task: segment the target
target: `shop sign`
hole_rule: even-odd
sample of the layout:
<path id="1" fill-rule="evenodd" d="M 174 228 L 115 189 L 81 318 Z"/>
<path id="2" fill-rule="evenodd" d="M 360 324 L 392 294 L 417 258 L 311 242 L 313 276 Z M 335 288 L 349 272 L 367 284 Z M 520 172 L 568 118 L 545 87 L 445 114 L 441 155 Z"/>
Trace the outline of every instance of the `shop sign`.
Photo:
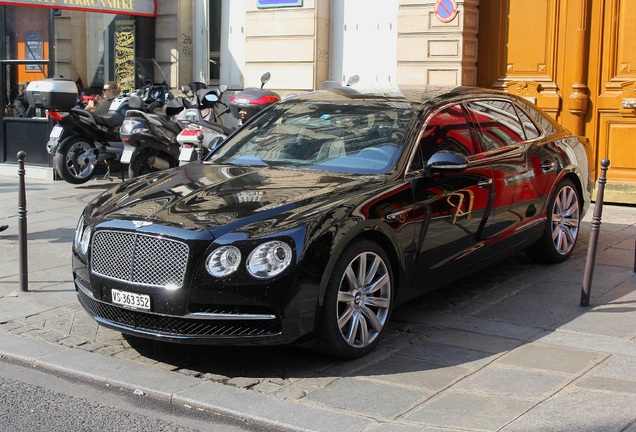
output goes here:
<path id="1" fill-rule="evenodd" d="M 257 0 L 257 8 L 274 8 L 287 7 L 302 6 L 304 1 L 300 0 L 293 1 L 288 0 Z"/>
<path id="2" fill-rule="evenodd" d="M 65 9 L 82 11 L 142 16 L 156 16 L 156 0 L 1 0 L 0 5 L 52 8 L 55 9 Z"/>

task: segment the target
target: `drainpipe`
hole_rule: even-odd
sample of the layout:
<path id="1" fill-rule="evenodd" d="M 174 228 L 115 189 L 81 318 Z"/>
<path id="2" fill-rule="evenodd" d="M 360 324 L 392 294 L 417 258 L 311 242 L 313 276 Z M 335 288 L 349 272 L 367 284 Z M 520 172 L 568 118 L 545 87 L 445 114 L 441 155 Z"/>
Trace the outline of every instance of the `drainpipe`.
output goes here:
<path id="1" fill-rule="evenodd" d="M 577 27 L 572 39 L 572 45 L 574 49 L 574 62 L 572 67 L 573 75 L 572 93 L 568 97 L 567 107 L 570 113 L 574 116 L 572 128 L 572 132 L 578 135 L 584 135 L 585 131 L 585 117 L 588 111 L 589 91 L 586 84 L 587 80 L 589 49 L 589 28 L 590 0 L 569 1 L 571 5 L 578 5 L 578 18 Z"/>

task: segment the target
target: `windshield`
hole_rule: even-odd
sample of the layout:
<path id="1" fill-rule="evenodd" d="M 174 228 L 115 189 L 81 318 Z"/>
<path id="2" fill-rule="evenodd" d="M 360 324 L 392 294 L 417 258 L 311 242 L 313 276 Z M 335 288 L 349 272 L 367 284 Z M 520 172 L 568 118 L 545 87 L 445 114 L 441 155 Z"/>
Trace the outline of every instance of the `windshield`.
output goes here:
<path id="1" fill-rule="evenodd" d="M 375 103 L 355 104 L 337 104 L 288 100 L 273 107 L 240 130 L 207 160 L 223 164 L 295 167 L 356 174 L 371 174 L 386 173 L 393 168 L 404 147 L 403 137 L 416 114 L 408 104 Z"/>
<path id="2" fill-rule="evenodd" d="M 142 86 L 149 84 L 163 84 L 167 89 L 169 86 L 166 77 L 163 71 L 154 58 L 135 58 L 136 70 L 138 78 L 140 81 Z"/>

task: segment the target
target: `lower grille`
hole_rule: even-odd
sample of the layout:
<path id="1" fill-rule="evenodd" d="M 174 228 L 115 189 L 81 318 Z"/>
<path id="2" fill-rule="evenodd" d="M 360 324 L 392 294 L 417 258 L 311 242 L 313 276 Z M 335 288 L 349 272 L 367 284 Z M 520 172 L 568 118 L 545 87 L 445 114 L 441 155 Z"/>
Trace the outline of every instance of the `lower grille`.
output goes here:
<path id="1" fill-rule="evenodd" d="M 124 309 L 104 302 L 98 301 L 86 294 L 82 289 L 77 289 L 78 298 L 83 307 L 94 316 L 118 325 L 127 327 L 133 330 L 143 331 L 163 334 L 167 336 L 190 337 L 237 337 L 260 336 L 274 336 L 280 334 L 281 330 L 279 319 L 267 320 L 253 320 L 243 321 L 234 319 L 226 320 L 217 320 L 175 317 Z"/>

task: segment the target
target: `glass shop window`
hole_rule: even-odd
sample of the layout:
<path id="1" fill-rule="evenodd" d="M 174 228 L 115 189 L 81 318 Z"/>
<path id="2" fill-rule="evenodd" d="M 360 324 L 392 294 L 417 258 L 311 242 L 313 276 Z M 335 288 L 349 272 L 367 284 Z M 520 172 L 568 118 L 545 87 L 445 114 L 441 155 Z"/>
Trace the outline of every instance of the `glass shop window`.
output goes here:
<path id="1" fill-rule="evenodd" d="M 13 62 L 4 63 L 3 103 L 5 116 L 14 117 L 34 117 L 41 116 L 45 114 L 30 107 L 24 91 L 27 85 L 31 81 L 47 78 L 48 74 L 47 65 L 37 62 L 48 59 L 49 48 L 48 31 L 48 10 L 40 8 L 7 7 L 5 18 L 5 59 Z M 19 63 L 13 61 L 23 61 Z M 33 63 L 25 63 L 29 61 Z"/>

